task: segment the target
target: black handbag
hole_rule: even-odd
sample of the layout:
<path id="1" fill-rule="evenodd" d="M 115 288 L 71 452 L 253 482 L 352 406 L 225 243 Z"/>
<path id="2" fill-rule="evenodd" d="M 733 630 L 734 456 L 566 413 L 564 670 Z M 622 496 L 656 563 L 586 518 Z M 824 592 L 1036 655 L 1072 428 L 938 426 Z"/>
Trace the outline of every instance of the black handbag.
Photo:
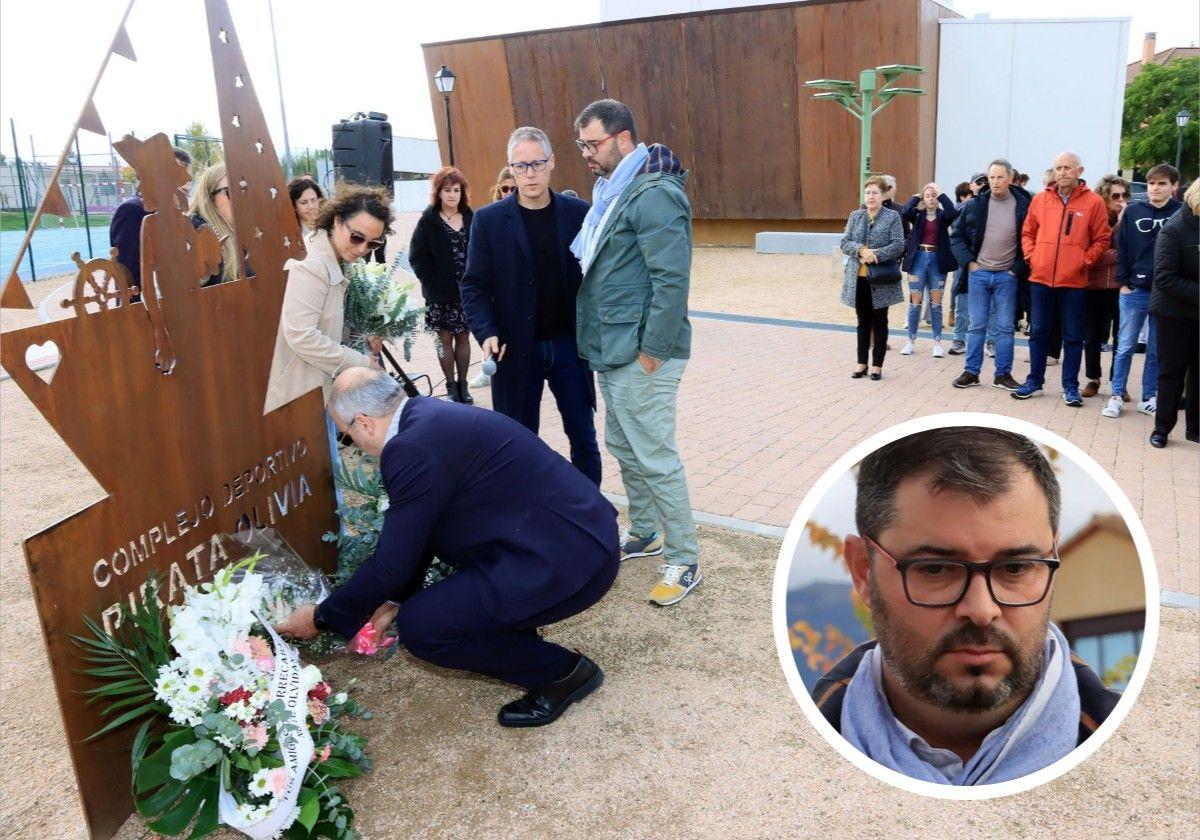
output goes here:
<path id="1" fill-rule="evenodd" d="M 899 260 L 894 259 L 866 265 L 868 280 L 870 284 L 881 284 L 899 282 L 902 276 Z"/>

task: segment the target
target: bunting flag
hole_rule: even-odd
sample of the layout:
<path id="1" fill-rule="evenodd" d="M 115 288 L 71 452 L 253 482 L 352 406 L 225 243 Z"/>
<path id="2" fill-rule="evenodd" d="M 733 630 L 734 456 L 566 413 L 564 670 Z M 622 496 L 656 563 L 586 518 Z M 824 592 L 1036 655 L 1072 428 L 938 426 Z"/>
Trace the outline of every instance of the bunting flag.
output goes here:
<path id="1" fill-rule="evenodd" d="M 15 271 L 11 275 L 0 297 L 0 307 L 4 308 L 25 309 L 33 309 L 33 304 Z"/>
<path id="2" fill-rule="evenodd" d="M 111 52 L 124 57 L 131 61 L 138 61 L 124 24 L 122 23 L 115 36 Z"/>
<path id="3" fill-rule="evenodd" d="M 72 215 L 70 208 L 58 185 L 57 178 L 50 182 L 41 205 L 42 212 L 58 216 L 68 216 Z"/>
<path id="4" fill-rule="evenodd" d="M 107 136 L 106 132 L 93 100 L 89 99 L 84 109 L 79 121 L 79 128 L 83 129 L 102 136 Z"/>

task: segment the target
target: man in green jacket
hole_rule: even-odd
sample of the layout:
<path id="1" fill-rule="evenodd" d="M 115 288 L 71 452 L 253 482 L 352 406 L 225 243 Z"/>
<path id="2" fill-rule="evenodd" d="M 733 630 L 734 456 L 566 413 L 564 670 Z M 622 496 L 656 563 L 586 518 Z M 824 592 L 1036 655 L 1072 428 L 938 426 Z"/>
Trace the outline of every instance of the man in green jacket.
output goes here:
<path id="1" fill-rule="evenodd" d="M 686 314 L 691 262 L 691 210 L 684 189 L 686 174 L 678 158 L 666 146 L 639 144 L 632 112 L 618 100 L 604 99 L 588 105 L 575 121 L 577 143 L 590 170 L 597 176 L 592 206 L 571 248 L 582 264 L 583 280 L 577 298 L 577 341 L 579 352 L 596 372 L 606 407 L 605 445 L 618 461 L 629 502 L 630 532 L 622 538 L 622 560 L 666 553 L 661 578 L 650 592 L 650 601 L 663 607 L 680 601 L 701 581 L 697 538 L 684 471 L 675 443 L 677 389 L 690 353 L 691 328 Z"/>

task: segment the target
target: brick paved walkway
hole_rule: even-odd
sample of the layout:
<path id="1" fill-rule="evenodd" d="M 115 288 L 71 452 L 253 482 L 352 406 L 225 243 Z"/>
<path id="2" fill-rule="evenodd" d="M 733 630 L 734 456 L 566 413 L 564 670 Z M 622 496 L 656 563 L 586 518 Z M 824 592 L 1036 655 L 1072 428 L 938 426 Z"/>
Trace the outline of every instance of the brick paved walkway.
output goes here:
<path id="1" fill-rule="evenodd" d="M 828 467 L 849 448 L 871 434 L 908 419 L 948 411 L 987 411 L 1024 419 L 1062 435 L 1092 455 L 1116 480 L 1143 518 L 1154 551 L 1163 589 L 1200 595 L 1200 461 L 1196 445 L 1183 441 L 1181 421 L 1167 450 L 1152 449 L 1146 441 L 1153 425 L 1150 417 L 1128 410 L 1118 421 L 1100 417 L 1105 395 L 1087 400 L 1084 409 L 1071 409 L 1062 402 L 1058 367 L 1049 367 L 1047 395 L 1022 402 L 991 386 L 956 391 L 949 383 L 962 368 L 962 357 L 931 358 L 927 339 L 910 358 L 889 351 L 882 381 L 852 380 L 855 335 L 840 328 L 797 327 L 730 322 L 699 316 L 693 319 L 693 353 L 680 391 L 678 440 L 687 470 L 693 506 L 697 511 L 786 527 L 807 490 Z M 547 391 L 542 402 L 543 438 L 561 453 L 569 452 L 553 401 Z M 436 370 L 431 339 L 422 337 L 414 354 L 413 370 Z M 604 448 L 604 491 L 624 494 L 616 464 Z M 1014 371 L 1019 381 L 1027 370 L 1027 349 L 1017 348 Z M 473 391 L 479 405 L 490 406 L 489 388 Z M 1140 383 L 1141 356 L 1137 356 L 1131 382 Z M 984 382 L 990 382 L 992 361 L 985 358 Z M 891 343 L 897 351 L 904 341 L 893 336 Z M 596 423 L 603 430 L 603 405 Z"/>

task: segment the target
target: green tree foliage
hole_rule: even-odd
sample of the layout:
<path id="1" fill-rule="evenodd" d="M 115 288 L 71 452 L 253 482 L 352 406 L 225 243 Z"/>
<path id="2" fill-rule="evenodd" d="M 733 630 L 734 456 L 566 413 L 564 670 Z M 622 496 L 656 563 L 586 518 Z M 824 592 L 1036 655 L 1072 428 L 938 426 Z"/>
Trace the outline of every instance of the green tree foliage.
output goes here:
<path id="1" fill-rule="evenodd" d="M 223 160 L 223 146 L 220 138 L 209 136 L 202 121 L 197 120 L 189 124 L 182 140 L 182 147 L 191 155 L 193 172 L 197 174 L 213 164 Z"/>
<path id="2" fill-rule="evenodd" d="M 1134 81 L 1126 89 L 1120 154 L 1122 166 L 1143 171 L 1159 163 L 1174 163 L 1178 133 L 1175 115 L 1185 107 L 1192 113 L 1192 118 L 1184 133 L 1182 161 L 1182 170 L 1185 179 L 1196 176 L 1198 169 L 1198 151 L 1200 147 L 1200 58 L 1190 58 L 1163 65 L 1145 65 Z"/>
<path id="3" fill-rule="evenodd" d="M 293 155 L 292 168 L 293 177 L 304 175 L 310 175 L 316 178 L 319 174 L 318 161 L 330 159 L 330 151 L 326 149 L 305 149 L 297 152 Z M 280 163 L 281 167 L 286 171 L 285 161 L 281 156 Z"/>

